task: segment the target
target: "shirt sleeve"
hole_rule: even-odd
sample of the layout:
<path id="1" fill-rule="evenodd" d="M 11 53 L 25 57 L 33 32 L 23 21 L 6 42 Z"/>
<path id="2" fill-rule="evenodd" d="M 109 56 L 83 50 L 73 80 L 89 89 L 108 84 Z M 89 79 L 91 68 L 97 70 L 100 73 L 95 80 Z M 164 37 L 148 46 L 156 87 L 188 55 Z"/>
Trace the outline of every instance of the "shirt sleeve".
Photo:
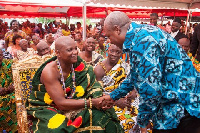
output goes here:
<path id="1" fill-rule="evenodd" d="M 126 94 L 128 93 L 134 89 L 133 83 L 131 81 L 131 75 L 129 74 L 125 80 L 121 83 L 119 87 L 110 93 L 110 97 L 114 100 L 117 100 L 124 96 L 128 95 Z"/>

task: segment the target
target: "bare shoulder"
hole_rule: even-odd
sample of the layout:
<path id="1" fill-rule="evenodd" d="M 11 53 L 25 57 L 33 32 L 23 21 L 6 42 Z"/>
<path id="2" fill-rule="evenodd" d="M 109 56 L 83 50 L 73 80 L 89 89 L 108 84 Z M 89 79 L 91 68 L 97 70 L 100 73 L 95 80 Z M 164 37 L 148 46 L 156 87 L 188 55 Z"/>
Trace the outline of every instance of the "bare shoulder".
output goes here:
<path id="1" fill-rule="evenodd" d="M 106 75 L 104 70 L 100 64 L 99 62 L 98 65 L 94 68 L 94 72 L 96 76 L 97 81 L 100 81 L 103 77 L 104 76 Z"/>
<path id="2" fill-rule="evenodd" d="M 58 78 L 58 74 L 57 65 L 55 61 L 51 61 L 53 62 L 48 63 L 44 68 L 41 75 L 41 79 L 40 79 L 42 83 L 57 79 Z"/>

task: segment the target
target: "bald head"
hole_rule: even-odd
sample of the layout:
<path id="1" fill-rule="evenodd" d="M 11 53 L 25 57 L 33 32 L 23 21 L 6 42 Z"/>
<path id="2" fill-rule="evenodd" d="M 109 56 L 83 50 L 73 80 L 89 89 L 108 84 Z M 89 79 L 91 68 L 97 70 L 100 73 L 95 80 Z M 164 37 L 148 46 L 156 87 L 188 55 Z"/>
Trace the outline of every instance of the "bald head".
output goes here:
<path id="1" fill-rule="evenodd" d="M 190 47 L 190 40 L 187 38 L 182 38 L 178 40 L 178 42 L 186 52 L 188 52 Z"/>
<path id="2" fill-rule="evenodd" d="M 73 39 L 71 37 L 67 36 L 62 36 L 58 38 L 55 42 L 55 48 L 57 57 L 59 61 L 64 62 L 64 63 L 69 65 L 74 63 L 77 62 L 78 51 L 77 50 L 77 45 Z M 68 65 L 67 67 L 69 67 Z"/>
<path id="3" fill-rule="evenodd" d="M 106 28 L 113 28 L 115 24 L 116 25 L 122 27 L 130 22 L 130 20 L 128 16 L 123 12 L 117 11 L 113 11 L 115 12 L 110 13 L 106 18 L 104 22 L 104 26 L 106 26 Z"/>
<path id="4" fill-rule="evenodd" d="M 123 43 L 125 40 L 125 38 L 126 34 L 131 22 L 128 16 L 123 12 L 116 11 L 111 13 L 106 17 L 106 18 L 104 22 L 104 31 L 106 36 L 110 39 L 111 43 L 116 45 L 120 48 L 122 49 Z"/>
<path id="5" fill-rule="evenodd" d="M 56 50 L 60 51 L 63 47 L 69 44 L 70 44 L 74 43 L 75 45 L 75 42 L 71 37 L 67 36 L 63 36 L 59 37 L 57 40 L 56 38 L 55 45 L 55 50 Z"/>
<path id="6" fill-rule="evenodd" d="M 38 55 L 41 56 L 48 54 L 50 54 L 50 48 L 48 44 L 44 41 L 40 41 L 37 45 L 36 47 L 38 52 Z"/>

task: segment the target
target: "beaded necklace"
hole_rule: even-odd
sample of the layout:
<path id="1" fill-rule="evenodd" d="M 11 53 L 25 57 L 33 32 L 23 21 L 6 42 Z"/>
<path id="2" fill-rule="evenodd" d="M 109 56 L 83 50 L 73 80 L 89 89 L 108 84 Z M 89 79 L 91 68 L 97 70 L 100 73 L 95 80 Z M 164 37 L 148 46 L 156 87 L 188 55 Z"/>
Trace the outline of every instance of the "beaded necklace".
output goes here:
<path id="1" fill-rule="evenodd" d="M 75 83 L 75 72 L 73 67 L 73 63 L 71 68 L 72 74 L 72 90 L 70 95 L 68 96 L 66 92 L 66 90 L 64 78 L 62 68 L 58 59 L 56 60 L 58 69 L 60 73 L 62 85 L 62 87 L 65 93 L 65 97 L 71 99 L 74 95 L 76 86 Z"/>

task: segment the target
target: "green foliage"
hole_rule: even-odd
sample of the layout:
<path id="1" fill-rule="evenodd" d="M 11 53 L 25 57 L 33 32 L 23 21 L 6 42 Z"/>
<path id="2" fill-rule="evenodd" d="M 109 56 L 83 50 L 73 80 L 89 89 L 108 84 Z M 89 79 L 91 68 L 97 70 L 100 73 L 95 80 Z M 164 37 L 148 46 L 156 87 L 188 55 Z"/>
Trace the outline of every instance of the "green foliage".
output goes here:
<path id="1" fill-rule="evenodd" d="M 40 23 L 47 24 L 54 21 L 56 19 L 52 19 L 40 17 L 41 18 L 36 18 L 37 23 Z"/>

